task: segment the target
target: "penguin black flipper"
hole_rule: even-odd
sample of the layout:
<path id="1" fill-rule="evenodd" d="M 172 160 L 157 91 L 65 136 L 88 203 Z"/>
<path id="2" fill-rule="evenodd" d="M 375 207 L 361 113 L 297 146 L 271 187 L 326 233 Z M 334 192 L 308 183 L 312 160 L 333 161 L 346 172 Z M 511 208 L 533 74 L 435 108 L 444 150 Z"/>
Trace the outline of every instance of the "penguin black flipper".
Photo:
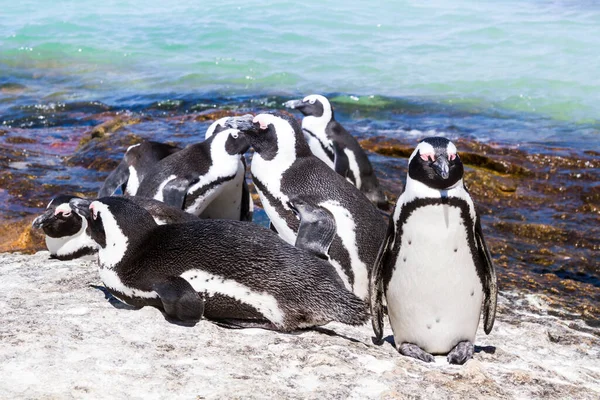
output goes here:
<path id="1" fill-rule="evenodd" d="M 380 248 L 373 267 L 369 281 L 370 302 L 372 319 L 372 325 L 375 335 L 373 342 L 378 345 L 383 344 L 384 309 L 383 305 L 384 285 L 384 270 L 387 268 L 393 268 L 393 262 L 390 267 L 388 260 L 390 254 L 393 250 L 392 246 L 395 241 L 396 232 L 395 231 L 395 224 L 392 216 L 389 221 L 386 237 Z M 395 209 L 392 215 L 396 215 Z"/>
<path id="2" fill-rule="evenodd" d="M 295 199 L 289 202 L 291 207 L 300 219 L 300 223 L 296 239 L 295 246 L 306 250 L 318 257 L 325 260 L 329 260 L 328 252 L 337 231 L 335 220 L 332 213 L 328 210 L 322 207 L 315 207 L 299 199 Z"/>
<path id="3" fill-rule="evenodd" d="M 175 178 L 166 184 L 163 189 L 163 202 L 171 206 L 178 208 L 183 209 L 186 195 L 189 187 L 192 183 L 188 179 L 182 178 Z"/>
<path id="4" fill-rule="evenodd" d="M 484 319 L 484 330 L 486 334 L 490 333 L 494 324 L 496 311 L 498 290 L 496 273 L 489 250 L 485 242 L 480 223 L 480 219 L 478 215 L 475 224 L 475 238 L 478 250 L 479 257 L 482 268 L 480 277 L 484 293 L 484 305 L 483 309 Z"/>
<path id="5" fill-rule="evenodd" d="M 333 141 L 334 155 L 334 170 L 339 174 L 345 178 L 349 177 L 350 169 L 349 162 L 348 158 L 343 149 L 337 142 Z M 352 176 L 353 184 L 356 184 L 356 181 L 352 173 Z"/>
<path id="6" fill-rule="evenodd" d="M 105 181 L 98 193 L 98 198 L 109 196 L 113 195 L 117 189 L 117 188 L 122 187 L 123 193 L 125 188 L 121 186 L 127 183 L 129 176 L 129 167 L 128 163 L 123 159 L 119 164 L 116 169 L 111 172 Z"/>
<path id="7" fill-rule="evenodd" d="M 158 294 L 162 302 L 165 313 L 170 317 L 174 318 L 181 321 L 199 321 L 202 317 L 204 313 L 204 301 L 193 288 L 190 283 L 181 277 L 171 277 L 166 280 L 152 285 L 153 290 Z"/>

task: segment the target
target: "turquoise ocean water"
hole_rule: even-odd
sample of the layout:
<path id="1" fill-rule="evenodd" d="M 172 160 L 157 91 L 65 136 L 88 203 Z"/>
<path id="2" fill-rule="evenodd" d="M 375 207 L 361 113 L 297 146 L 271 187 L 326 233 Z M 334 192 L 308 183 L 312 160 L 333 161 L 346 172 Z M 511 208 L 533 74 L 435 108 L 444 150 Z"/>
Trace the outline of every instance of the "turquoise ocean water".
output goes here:
<path id="1" fill-rule="evenodd" d="M 248 98 L 275 95 L 286 97 L 316 92 L 331 95 L 340 103 L 393 108 L 399 104 L 420 109 L 445 110 L 477 116 L 485 129 L 473 133 L 484 140 L 550 142 L 581 147 L 600 144 L 600 3 L 585 1 L 439 1 L 329 2 L 306 0 L 299 2 L 272 1 L 168 2 L 154 0 L 108 1 L 0 1 L 0 122 L 6 126 L 29 126 L 39 110 L 97 101 L 112 107 L 133 108 L 163 101 L 210 102 L 214 98 Z M 502 120 L 511 120 L 509 126 L 503 126 Z"/>

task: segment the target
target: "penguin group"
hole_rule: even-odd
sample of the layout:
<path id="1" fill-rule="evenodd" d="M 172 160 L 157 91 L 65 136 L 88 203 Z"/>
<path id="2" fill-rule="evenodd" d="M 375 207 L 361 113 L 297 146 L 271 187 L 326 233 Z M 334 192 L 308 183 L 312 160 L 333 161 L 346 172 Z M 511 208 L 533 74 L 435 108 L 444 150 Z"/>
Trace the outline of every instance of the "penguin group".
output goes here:
<path id="1" fill-rule="evenodd" d="M 356 139 L 334 119 L 333 107 L 325 96 L 313 95 L 286 102 L 283 106 L 303 113 L 301 124 L 290 114 L 276 111 L 221 118 L 210 125 L 203 140 L 184 148 L 147 140 L 128 148 L 116 169 L 109 174 L 95 199 L 64 194 L 52 199 L 45 212 L 34 220 L 33 227 L 43 229 L 51 257 L 63 260 L 85 257 L 97 260 L 99 275 L 106 289 L 116 298 L 134 307 L 152 306 L 160 309 L 168 320 L 194 324 L 203 319 L 231 328 L 255 327 L 287 332 L 320 326 L 335 321 L 351 325 L 364 325 L 371 318 L 376 345 L 384 342 L 384 317 L 387 312 L 396 347 L 400 354 L 427 362 L 434 361 L 434 355 L 446 355 L 449 363 L 462 364 L 473 356 L 475 334 L 483 311 L 485 333 L 491 332 L 495 317 L 497 290 L 495 269 L 483 236 L 480 220 L 463 180 L 464 168 L 454 144 L 443 136 L 423 139 L 410 156 L 406 184 L 387 222 L 379 209 L 388 210 L 388 201 L 368 157 Z M 248 175 L 271 225 L 269 229 L 252 222 L 254 205 L 246 177 L 247 168 L 245 155 L 251 148 L 253 152 Z"/>

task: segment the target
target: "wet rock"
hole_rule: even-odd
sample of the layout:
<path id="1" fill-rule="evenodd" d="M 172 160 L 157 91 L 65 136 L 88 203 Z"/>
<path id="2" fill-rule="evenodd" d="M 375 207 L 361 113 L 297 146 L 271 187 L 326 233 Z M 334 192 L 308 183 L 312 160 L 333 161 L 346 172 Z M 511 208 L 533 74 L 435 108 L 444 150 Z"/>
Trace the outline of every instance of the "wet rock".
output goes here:
<path id="1" fill-rule="evenodd" d="M 86 133 L 79 143 L 78 150 L 87 145 L 91 140 L 95 139 L 102 138 L 115 132 L 126 126 L 140 123 L 142 121 L 142 117 L 128 113 L 126 114 L 118 114 L 113 118 L 96 126 Z"/>
<path id="2" fill-rule="evenodd" d="M 17 221 L 8 221 L 0 222 L 0 252 L 20 252 L 30 254 L 46 249 L 43 232 L 37 229 L 33 229 L 31 225 L 33 221 L 34 217 L 31 217 L 26 219 Z"/>

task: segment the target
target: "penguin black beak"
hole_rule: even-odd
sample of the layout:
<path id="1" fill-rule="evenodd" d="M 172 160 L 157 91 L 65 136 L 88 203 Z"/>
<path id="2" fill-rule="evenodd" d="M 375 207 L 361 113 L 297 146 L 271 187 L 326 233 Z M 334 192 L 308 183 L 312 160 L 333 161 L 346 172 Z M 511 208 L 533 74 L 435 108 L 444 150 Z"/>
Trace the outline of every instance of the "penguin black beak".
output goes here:
<path id="1" fill-rule="evenodd" d="M 301 109 L 305 105 L 302 100 L 301 100 L 295 99 L 297 100 L 291 100 L 284 103 L 283 102 L 284 107 L 292 109 Z"/>
<path id="2" fill-rule="evenodd" d="M 436 174 L 439 175 L 443 180 L 448 179 L 449 175 L 449 164 L 447 158 L 444 156 L 440 156 L 436 158 L 436 159 L 431 165 Z"/>
<path id="3" fill-rule="evenodd" d="M 43 227 L 45 223 L 49 221 L 50 219 L 54 217 L 54 210 L 52 209 L 48 209 L 41 215 L 36 218 L 35 219 L 32 224 L 32 228 L 39 229 Z"/>
<path id="4" fill-rule="evenodd" d="M 70 207 L 78 214 L 82 217 L 88 219 L 91 216 L 89 208 L 91 201 L 86 199 L 76 198 L 72 198 L 69 202 Z"/>
<path id="5" fill-rule="evenodd" d="M 225 125 L 228 129 L 229 128 L 237 129 L 242 132 L 257 132 L 257 128 L 253 122 L 254 115 L 248 114 L 245 115 L 240 117 L 231 117 L 226 120 Z"/>

